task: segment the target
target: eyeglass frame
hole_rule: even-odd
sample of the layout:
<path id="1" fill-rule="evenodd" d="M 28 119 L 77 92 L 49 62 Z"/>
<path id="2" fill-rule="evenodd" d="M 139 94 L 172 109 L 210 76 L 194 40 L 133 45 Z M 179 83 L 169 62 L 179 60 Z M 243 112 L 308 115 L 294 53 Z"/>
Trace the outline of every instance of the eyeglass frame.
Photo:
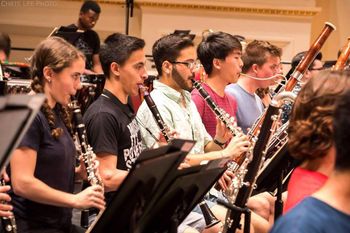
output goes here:
<path id="1" fill-rule="evenodd" d="M 313 68 L 307 69 L 310 71 L 321 71 L 325 69 L 324 67 L 320 67 L 318 68 Z"/>
<path id="2" fill-rule="evenodd" d="M 180 61 L 168 61 L 172 64 L 182 64 L 187 66 L 187 68 L 191 69 L 189 70 L 196 68 L 196 66 L 200 64 L 198 60 L 196 60 L 192 62 Z"/>

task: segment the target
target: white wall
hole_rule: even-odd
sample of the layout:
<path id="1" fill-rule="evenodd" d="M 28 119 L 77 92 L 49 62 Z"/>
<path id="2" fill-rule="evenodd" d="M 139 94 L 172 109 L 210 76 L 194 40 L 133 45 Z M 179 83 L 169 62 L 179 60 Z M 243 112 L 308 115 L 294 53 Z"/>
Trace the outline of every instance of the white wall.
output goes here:
<path id="1" fill-rule="evenodd" d="M 150 55 L 152 43 L 161 36 L 172 32 L 176 29 L 189 29 L 197 35 L 196 42 L 200 41 L 203 30 L 210 29 L 217 31 L 224 31 L 245 36 L 248 40 L 259 39 L 268 40 L 284 49 L 283 60 L 290 60 L 293 55 L 302 50 L 308 49 L 310 42 L 311 34 L 312 18 L 320 9 L 316 7 L 316 0 L 194 0 L 135 0 L 134 16 L 130 21 L 130 34 L 141 37 L 146 40 L 146 51 Z M 0 30 L 9 33 L 13 42 L 13 47 L 26 47 L 33 48 L 50 33 L 55 26 L 67 25 L 76 21 L 82 1 L 44 0 L 39 1 L 13 0 L 0 0 Z M 112 32 L 125 32 L 125 14 L 124 1 L 118 0 L 103 0 L 101 4 L 102 12 L 99 20 L 95 28 L 102 40 Z M 19 52 L 13 51 L 11 60 L 22 61 L 25 56 L 30 56 L 30 52 Z M 8 2 L 17 2 L 16 7 Z"/>

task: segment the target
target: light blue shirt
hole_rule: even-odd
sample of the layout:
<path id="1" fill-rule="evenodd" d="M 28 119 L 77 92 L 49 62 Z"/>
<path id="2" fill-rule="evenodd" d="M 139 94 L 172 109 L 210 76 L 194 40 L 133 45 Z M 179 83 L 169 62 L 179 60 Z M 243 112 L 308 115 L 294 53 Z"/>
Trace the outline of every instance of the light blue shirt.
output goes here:
<path id="1" fill-rule="evenodd" d="M 201 118 L 193 101 L 192 101 L 190 93 L 186 91 L 179 92 L 164 84 L 156 80 L 153 83 L 154 90 L 150 94 L 156 105 L 162 118 L 169 129 L 177 132 L 178 138 L 194 140 L 197 142 L 190 153 L 193 154 L 200 154 L 204 153 L 204 146 L 213 139 L 211 137 L 207 132 L 202 122 Z M 141 129 L 142 140 L 145 147 L 150 148 L 154 145 L 156 141 L 146 129 L 150 130 L 152 134 L 158 138 L 159 136 L 160 130 L 154 118 L 145 101 L 143 101 L 137 112 L 137 120 Z M 185 108 L 181 103 L 183 97 L 185 102 Z"/>
<path id="2" fill-rule="evenodd" d="M 242 129 L 245 134 L 247 133 L 247 129 L 252 127 L 252 126 L 260 115 L 261 115 L 264 110 L 264 106 L 259 96 L 255 94 L 251 94 L 244 90 L 240 85 L 236 84 L 231 84 L 226 87 L 225 91 L 236 99 L 237 103 L 237 111 L 236 115 L 237 119 L 237 125 L 242 128 Z"/>

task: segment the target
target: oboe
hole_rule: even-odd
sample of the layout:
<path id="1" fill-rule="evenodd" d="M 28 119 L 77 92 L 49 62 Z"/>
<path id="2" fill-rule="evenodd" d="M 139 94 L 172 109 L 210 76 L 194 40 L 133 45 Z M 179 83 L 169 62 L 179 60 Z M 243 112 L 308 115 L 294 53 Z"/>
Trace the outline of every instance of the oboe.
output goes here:
<path id="1" fill-rule="evenodd" d="M 13 215 L 9 217 L 1 217 L 1 221 L 2 227 L 6 233 L 17 233 L 17 227 L 15 219 L 15 218 Z M 0 183 L 1 186 L 5 186 L 5 180 L 1 178 Z M 2 204 L 6 204 L 6 201 L 2 201 Z"/>

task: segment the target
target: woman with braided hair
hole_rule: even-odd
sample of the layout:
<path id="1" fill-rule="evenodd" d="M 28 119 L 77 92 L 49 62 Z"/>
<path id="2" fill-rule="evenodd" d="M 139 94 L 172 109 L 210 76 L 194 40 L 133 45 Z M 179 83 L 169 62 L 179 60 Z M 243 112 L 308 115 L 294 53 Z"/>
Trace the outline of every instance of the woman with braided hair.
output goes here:
<path id="1" fill-rule="evenodd" d="M 75 156 L 76 150 L 71 135 L 71 126 L 69 114 L 67 108 L 71 95 L 75 95 L 76 91 L 80 88 L 80 75 L 84 72 L 85 64 L 85 59 L 84 55 L 61 38 L 52 37 L 41 42 L 35 51 L 32 60 L 32 92 L 45 94 L 46 98 L 41 110 L 36 117 L 19 146 L 15 151 L 10 162 L 10 172 L 13 191 L 11 195 L 14 214 L 17 224 L 18 232 L 43 232 L 47 233 L 84 232 L 71 224 L 72 208 L 84 209 L 92 207 L 103 209 L 105 204 L 103 190 L 100 186 L 92 186 L 77 194 L 73 194 L 74 184 L 74 179 L 82 176 L 87 173 L 80 167 L 75 169 Z"/>
<path id="2" fill-rule="evenodd" d="M 317 191 L 327 181 L 329 174 L 333 171 L 335 156 L 335 149 L 333 139 L 333 116 L 336 101 L 350 88 L 350 84 L 349 73 L 343 72 L 325 71 L 320 73 L 314 78 L 309 81 L 301 90 L 295 102 L 291 117 L 288 131 L 289 139 L 288 147 L 292 156 L 302 163 L 293 172 L 288 185 L 288 192 L 286 204 L 283 212 L 285 212 L 292 208 L 303 199 Z"/>

